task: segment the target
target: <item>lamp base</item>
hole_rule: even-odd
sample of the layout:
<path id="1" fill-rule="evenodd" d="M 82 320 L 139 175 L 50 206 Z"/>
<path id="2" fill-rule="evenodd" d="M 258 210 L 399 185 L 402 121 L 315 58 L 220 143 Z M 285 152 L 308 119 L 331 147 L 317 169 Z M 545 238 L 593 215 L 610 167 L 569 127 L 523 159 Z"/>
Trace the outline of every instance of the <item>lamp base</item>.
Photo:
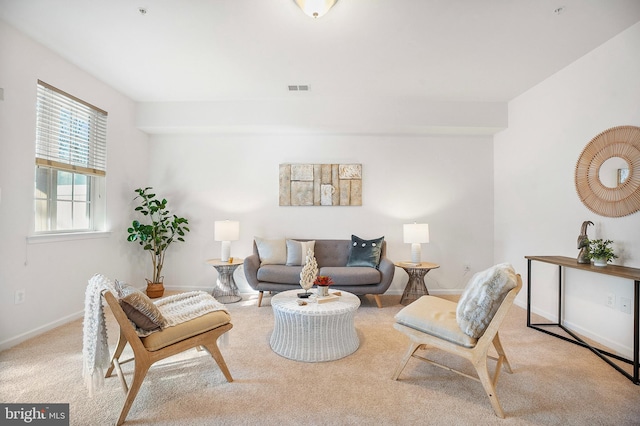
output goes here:
<path id="1" fill-rule="evenodd" d="M 421 263 L 421 244 L 419 243 L 412 243 L 411 250 L 411 261 L 417 265 Z"/>
<path id="2" fill-rule="evenodd" d="M 221 261 L 226 262 L 228 262 L 230 255 L 230 250 L 231 242 L 229 241 L 222 241 L 221 248 Z"/>

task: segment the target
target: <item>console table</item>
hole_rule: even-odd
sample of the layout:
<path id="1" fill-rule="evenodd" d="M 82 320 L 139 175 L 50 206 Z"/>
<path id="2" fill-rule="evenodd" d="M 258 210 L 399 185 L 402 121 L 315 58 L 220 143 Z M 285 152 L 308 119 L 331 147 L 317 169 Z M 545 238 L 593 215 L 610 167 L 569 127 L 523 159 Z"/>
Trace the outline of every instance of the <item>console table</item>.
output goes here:
<path id="1" fill-rule="evenodd" d="M 640 269 L 613 265 L 608 265 L 604 267 L 597 267 L 590 264 L 579 264 L 576 259 L 562 256 L 525 256 L 528 262 L 527 305 L 527 326 L 578 345 L 586 347 L 634 383 L 640 386 L 639 369 L 639 354 L 640 344 L 639 340 L 640 296 Z M 562 270 L 563 266 L 570 268 L 612 276 L 631 279 L 634 283 L 633 312 L 634 329 L 633 344 L 633 361 L 593 346 L 589 344 L 563 325 L 562 312 L 563 301 L 562 280 L 563 275 Z M 531 261 L 537 261 L 557 265 L 559 269 L 558 296 L 558 323 L 531 323 Z M 612 358 L 630 364 L 633 368 L 633 374 L 628 373 L 610 359 Z M 573 338 L 573 339 L 555 333 L 543 328 L 548 326 L 557 326 Z"/>

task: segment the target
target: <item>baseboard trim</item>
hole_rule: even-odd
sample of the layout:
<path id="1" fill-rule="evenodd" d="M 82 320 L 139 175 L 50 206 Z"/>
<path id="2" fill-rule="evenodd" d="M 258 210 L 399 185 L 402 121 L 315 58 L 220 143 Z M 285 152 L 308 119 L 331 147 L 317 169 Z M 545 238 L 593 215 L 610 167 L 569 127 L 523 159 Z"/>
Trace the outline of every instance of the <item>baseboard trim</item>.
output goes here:
<path id="1" fill-rule="evenodd" d="M 27 340 L 58 327 L 83 317 L 84 315 L 84 311 L 79 311 L 79 312 L 65 316 L 65 317 L 41 326 L 29 331 L 0 342 L 0 352 L 13 347 Z"/>

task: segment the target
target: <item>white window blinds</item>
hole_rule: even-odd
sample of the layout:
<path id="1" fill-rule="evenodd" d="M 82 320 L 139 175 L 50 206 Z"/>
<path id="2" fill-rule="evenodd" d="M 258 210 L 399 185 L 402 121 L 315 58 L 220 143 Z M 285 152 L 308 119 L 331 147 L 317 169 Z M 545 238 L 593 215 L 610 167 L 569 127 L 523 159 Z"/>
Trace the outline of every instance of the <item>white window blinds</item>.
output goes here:
<path id="1" fill-rule="evenodd" d="M 36 159 L 36 165 L 53 167 L 58 169 L 100 176 L 106 176 L 106 137 L 107 113 L 44 82 L 38 80 L 37 93 Z"/>

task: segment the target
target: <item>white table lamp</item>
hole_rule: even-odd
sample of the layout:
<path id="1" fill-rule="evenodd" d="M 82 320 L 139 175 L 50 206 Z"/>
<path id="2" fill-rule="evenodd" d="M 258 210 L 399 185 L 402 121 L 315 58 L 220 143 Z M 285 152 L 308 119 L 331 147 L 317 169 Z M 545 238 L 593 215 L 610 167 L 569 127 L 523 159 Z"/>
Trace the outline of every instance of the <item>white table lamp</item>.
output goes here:
<path id="1" fill-rule="evenodd" d="M 417 264 L 421 263 L 421 244 L 429 242 L 429 224 L 420 224 L 414 223 L 412 224 L 404 224 L 403 227 L 404 242 L 412 244 L 411 249 L 411 262 Z"/>
<path id="2" fill-rule="evenodd" d="M 239 239 L 239 221 L 234 221 L 227 220 L 223 221 L 215 221 L 214 232 L 215 236 L 214 237 L 215 241 L 222 241 L 221 250 L 221 261 L 228 261 L 230 256 L 230 251 L 231 241 L 235 241 Z"/>

